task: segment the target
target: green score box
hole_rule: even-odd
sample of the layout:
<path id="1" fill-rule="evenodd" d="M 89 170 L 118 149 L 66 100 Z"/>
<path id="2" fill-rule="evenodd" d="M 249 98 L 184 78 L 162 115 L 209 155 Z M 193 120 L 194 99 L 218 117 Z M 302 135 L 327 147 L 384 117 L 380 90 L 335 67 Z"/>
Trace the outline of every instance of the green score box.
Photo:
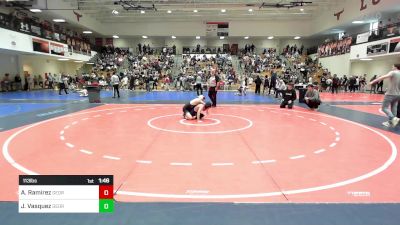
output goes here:
<path id="1" fill-rule="evenodd" d="M 102 213 L 113 213 L 114 211 L 114 200 L 112 199 L 99 199 L 99 212 Z"/>

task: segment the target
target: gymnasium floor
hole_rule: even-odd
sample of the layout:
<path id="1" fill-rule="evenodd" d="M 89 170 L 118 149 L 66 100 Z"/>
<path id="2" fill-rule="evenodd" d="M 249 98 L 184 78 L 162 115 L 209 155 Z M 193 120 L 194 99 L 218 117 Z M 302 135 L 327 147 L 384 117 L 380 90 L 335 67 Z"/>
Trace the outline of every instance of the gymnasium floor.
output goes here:
<path id="1" fill-rule="evenodd" d="M 391 224 L 399 219 L 400 192 L 398 174 L 400 167 L 397 152 L 400 145 L 400 128 L 390 129 L 382 127 L 385 117 L 379 109 L 383 96 L 358 93 L 322 94 L 323 104 L 317 112 L 308 111 L 302 104 L 297 104 L 293 110 L 280 109 L 275 98 L 267 96 L 258 96 L 251 93 L 246 96 L 237 96 L 232 92 L 218 92 L 218 105 L 201 124 L 182 120 L 181 106 L 196 95 L 191 92 L 122 92 L 122 99 L 112 99 L 110 91 L 101 93 L 103 104 L 89 104 L 87 99 L 73 94 L 59 96 L 57 92 L 49 91 L 0 93 L 0 142 L 2 146 L 0 192 L 1 210 L 0 219 L 8 224 L 23 224 L 38 218 L 41 224 L 52 224 L 55 220 L 62 224 L 78 224 L 91 223 L 116 224 L 115 221 L 133 221 L 137 224 L 147 224 L 161 221 L 165 224 L 378 224 Z M 117 205 L 114 215 L 107 216 L 79 215 L 17 215 L 17 178 L 18 174 L 113 174 Z M 180 217 L 174 221 L 168 216 Z"/>

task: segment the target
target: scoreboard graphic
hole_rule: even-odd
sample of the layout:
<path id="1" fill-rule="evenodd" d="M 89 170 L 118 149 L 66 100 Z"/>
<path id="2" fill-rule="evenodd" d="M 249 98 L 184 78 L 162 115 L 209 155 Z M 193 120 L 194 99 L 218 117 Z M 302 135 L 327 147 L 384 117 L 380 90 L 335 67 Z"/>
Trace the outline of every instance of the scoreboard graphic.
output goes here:
<path id="1" fill-rule="evenodd" d="M 19 175 L 19 213 L 111 213 L 114 211 L 113 188 L 113 175 L 26 175 Z"/>
<path id="2" fill-rule="evenodd" d="M 219 36 L 229 36 L 229 23 L 227 22 L 206 22 L 206 36 L 214 37 Z"/>

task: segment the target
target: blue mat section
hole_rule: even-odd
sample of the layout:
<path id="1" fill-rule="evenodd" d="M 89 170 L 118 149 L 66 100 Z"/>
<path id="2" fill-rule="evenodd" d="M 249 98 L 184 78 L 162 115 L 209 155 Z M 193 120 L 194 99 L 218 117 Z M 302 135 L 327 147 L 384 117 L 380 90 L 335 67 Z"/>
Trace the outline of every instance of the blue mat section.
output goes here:
<path id="1" fill-rule="evenodd" d="M 21 92 L 13 92 L 1 93 L 0 95 L 0 99 L 17 100 L 79 100 L 86 99 L 88 99 L 84 97 L 80 97 L 79 94 L 75 93 L 69 93 L 67 96 L 63 91 L 62 95 L 59 95 L 58 91 L 52 90 L 39 90 L 41 91 Z M 101 91 L 101 97 L 111 97 L 113 92 L 109 91 Z"/>
<path id="2" fill-rule="evenodd" d="M 180 92 L 172 91 L 170 92 L 147 92 L 140 95 L 129 97 L 129 101 L 150 102 L 178 102 L 183 103 L 187 102 L 191 100 L 197 96 L 196 92 Z M 249 93 L 245 96 L 239 96 L 234 94 L 237 92 L 218 92 L 217 97 L 217 104 L 220 103 L 228 104 L 231 103 L 277 103 L 273 96 L 254 95 L 254 93 Z M 202 93 L 207 99 L 208 102 L 209 100 L 207 92 Z"/>
<path id="3" fill-rule="evenodd" d="M 46 109 L 63 105 L 65 105 L 61 103 L 2 103 L 4 104 L 0 104 L 0 118 L 2 117 L 24 113 L 30 112 L 38 110 Z"/>
<path id="4" fill-rule="evenodd" d="M 115 213 L 105 214 L 18 214 L 18 203 L 2 202 L 0 205 L 0 220 L 2 225 L 117 225 L 121 224 L 126 225 L 398 225 L 400 220 L 399 204 L 255 204 L 205 203 L 125 203 L 115 202 Z"/>

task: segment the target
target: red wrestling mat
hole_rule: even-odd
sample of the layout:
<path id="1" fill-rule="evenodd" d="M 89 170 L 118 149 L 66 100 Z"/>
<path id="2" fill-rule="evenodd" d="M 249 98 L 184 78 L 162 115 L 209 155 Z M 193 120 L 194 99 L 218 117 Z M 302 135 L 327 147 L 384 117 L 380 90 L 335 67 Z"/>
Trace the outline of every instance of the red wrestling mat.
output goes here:
<path id="1" fill-rule="evenodd" d="M 321 100 L 324 102 L 382 102 L 384 95 L 380 94 L 359 93 L 352 93 L 346 92 L 348 93 L 343 93 L 333 94 L 329 92 L 324 92 L 320 93 Z"/>
<path id="2" fill-rule="evenodd" d="M 0 162 L 2 174 L 0 200 L 17 200 L 17 174 L 115 174 L 116 200 L 137 202 L 142 201 L 223 202 L 400 202 L 400 194 L 398 174 L 400 166 L 396 157 L 400 140 L 397 135 L 320 113 L 297 108 L 293 110 L 282 110 L 275 106 L 221 106 L 214 109 L 203 123 L 182 120 L 181 106 L 173 105 L 106 105 L 45 121 L 9 131 L 0 133 L 3 157 Z"/>
<path id="3" fill-rule="evenodd" d="M 383 106 L 379 105 L 333 105 L 336 107 L 348 109 L 356 111 L 359 111 L 373 114 L 381 116 L 385 116 L 386 117 L 385 113 L 383 112 L 381 108 Z"/>

